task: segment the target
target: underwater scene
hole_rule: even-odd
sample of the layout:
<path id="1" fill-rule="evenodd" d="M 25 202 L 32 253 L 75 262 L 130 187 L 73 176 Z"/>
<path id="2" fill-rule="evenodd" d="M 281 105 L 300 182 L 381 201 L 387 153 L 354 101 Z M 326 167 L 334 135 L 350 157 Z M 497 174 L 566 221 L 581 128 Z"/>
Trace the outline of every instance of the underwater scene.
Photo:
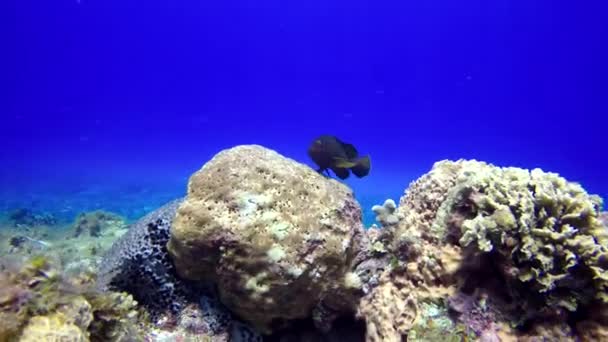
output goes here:
<path id="1" fill-rule="evenodd" d="M 7 84 L 0 110 L 0 342 L 168 341 L 386 342 L 497 342 L 608 341 L 608 183 L 607 179 L 608 77 L 608 4 L 603 2 L 515 1 L 259 1 L 9 0 L 4 60 Z"/>

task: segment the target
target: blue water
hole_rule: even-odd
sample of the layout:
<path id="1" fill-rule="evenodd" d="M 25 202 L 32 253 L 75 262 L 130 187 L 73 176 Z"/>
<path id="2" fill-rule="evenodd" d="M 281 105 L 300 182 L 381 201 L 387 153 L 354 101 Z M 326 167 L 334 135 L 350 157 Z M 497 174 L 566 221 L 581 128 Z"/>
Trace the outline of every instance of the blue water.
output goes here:
<path id="1" fill-rule="evenodd" d="M 378 1 L 208 1 L 56 0 L 52 1 L 12 0 L 4 56 L 8 83 L 1 103 L 0 211 L 22 206 L 56 213 L 69 221 L 78 211 L 102 208 L 135 218 L 184 193 L 188 176 L 220 150 L 239 144 L 259 143 L 312 166 L 305 152 L 313 137 L 330 133 L 356 145 L 360 152 L 372 155 L 372 172 L 367 178 L 347 180 L 366 210 L 369 222 L 369 207 L 389 197 L 397 200 L 407 185 L 441 159 L 475 158 L 503 166 L 540 167 L 581 183 L 591 192 L 608 197 L 606 174 L 606 131 L 608 120 L 608 34 L 607 5 L 600 1 Z"/>

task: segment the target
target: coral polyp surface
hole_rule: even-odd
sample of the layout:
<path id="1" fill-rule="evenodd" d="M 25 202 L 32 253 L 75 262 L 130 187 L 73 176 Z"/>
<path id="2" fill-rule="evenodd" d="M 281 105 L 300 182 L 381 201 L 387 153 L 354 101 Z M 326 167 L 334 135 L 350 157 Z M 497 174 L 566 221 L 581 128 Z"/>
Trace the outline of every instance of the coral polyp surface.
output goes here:
<path id="1" fill-rule="evenodd" d="M 186 301 L 188 292 L 182 282 L 176 276 L 174 267 L 167 252 L 166 246 L 170 235 L 169 231 L 178 206 L 182 201 L 178 199 L 168 203 L 162 207 L 140 219 L 131 226 L 128 232 L 119 239 L 105 255 L 99 268 L 98 287 L 103 290 L 113 290 L 125 291 L 131 294 L 155 316 L 167 312 L 178 313 Z"/>
<path id="2" fill-rule="evenodd" d="M 187 197 L 177 211 L 168 247 L 178 272 L 183 277 L 197 281 L 211 279 L 218 285 L 221 301 L 238 315 L 250 321 L 262 331 L 269 331 L 281 326 L 281 322 L 308 317 L 315 306 L 335 287 L 345 286 L 345 278 L 351 263 L 358 252 L 358 240 L 363 233 L 361 211 L 350 189 L 335 180 L 328 179 L 306 166 L 259 146 L 240 146 L 221 152 L 190 178 Z M 356 283 L 351 275 L 349 285 Z"/>

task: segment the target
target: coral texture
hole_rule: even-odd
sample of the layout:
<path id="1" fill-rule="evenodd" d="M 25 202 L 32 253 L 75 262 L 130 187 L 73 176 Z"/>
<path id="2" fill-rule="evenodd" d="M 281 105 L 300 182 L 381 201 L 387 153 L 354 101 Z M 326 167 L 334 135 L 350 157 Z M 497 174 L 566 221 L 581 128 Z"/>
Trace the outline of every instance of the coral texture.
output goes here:
<path id="1" fill-rule="evenodd" d="M 571 340 L 575 338 L 573 326 L 589 306 L 606 300 L 608 241 L 606 229 L 599 219 L 600 198 L 586 193 L 580 185 L 569 182 L 555 174 L 536 169 L 531 171 L 515 168 L 501 168 L 481 162 L 460 160 L 456 162 L 444 161 L 436 163 L 432 170 L 411 184 L 395 212 L 400 219 L 396 225 L 389 226 L 377 233 L 374 241 L 382 241 L 392 258 L 390 267 L 380 278 L 379 285 L 361 300 L 358 316 L 367 323 L 368 341 L 399 341 L 404 338 L 417 340 L 442 336 L 443 340 L 473 334 L 484 341 L 513 340 Z M 445 335 L 449 330 L 425 324 L 424 304 L 448 300 L 455 319 L 461 322 L 455 335 Z M 578 324 L 593 328 L 580 336 L 604 336 L 597 318 Z M 382 251 L 379 245 L 371 250 Z M 478 298 L 474 302 L 463 298 Z M 386 311 L 400 314 L 381 314 Z M 410 306 L 404 309 L 406 300 Z M 527 330 L 516 329 L 525 326 Z"/>
<path id="2" fill-rule="evenodd" d="M 31 318 L 28 324 L 24 329 L 22 335 L 19 340 L 25 342 L 37 342 L 41 341 L 56 342 L 85 342 L 90 340 L 88 338 L 79 327 L 72 323 L 67 322 L 64 316 L 60 314 L 53 314 L 55 315 L 43 316 L 36 316 Z"/>
<path id="3" fill-rule="evenodd" d="M 411 328 L 417 316 L 418 307 L 415 299 L 410 292 L 411 289 L 407 287 L 402 287 L 390 281 L 386 281 L 374 289 L 374 291 L 363 299 L 359 307 L 358 315 L 366 321 L 366 341 L 370 342 L 381 341 L 402 341 L 401 337 L 406 335 Z"/>
<path id="4" fill-rule="evenodd" d="M 102 290 L 113 289 L 127 292 L 133 295 L 136 300 L 147 308 L 154 318 L 159 315 L 168 311 L 174 314 L 179 313 L 185 303 L 189 292 L 187 287 L 176 276 L 175 271 L 166 249 L 166 244 L 169 239 L 171 224 L 177 208 L 182 200 L 178 199 L 167 204 L 144 217 L 132 225 L 127 233 L 120 238 L 105 255 L 99 268 L 98 285 Z"/>
<path id="5" fill-rule="evenodd" d="M 24 263 L 16 261 L 13 265 L 4 261 L 0 266 L 0 310 L 0 341 L 124 341 L 128 338 L 137 340 L 141 335 L 140 325 L 143 321 L 137 309 L 137 303 L 127 293 L 101 292 L 93 290 L 93 279 L 86 275 L 63 277 L 61 271 L 53 261 L 43 256 L 37 256 Z"/>
<path id="6" fill-rule="evenodd" d="M 531 171 L 515 168 L 500 168 L 482 162 L 461 160 L 457 162 L 437 162 L 432 171 L 414 183 L 403 200 L 400 209 L 406 218 L 395 231 L 397 250 L 401 251 L 413 248 L 411 240 L 417 236 L 412 231 L 430 240 L 452 242 L 460 245 L 468 256 L 492 257 L 500 265 L 499 269 L 514 291 L 513 295 L 526 297 L 523 302 L 531 304 L 530 294 L 543 305 L 563 307 L 573 311 L 581 303 L 587 303 L 594 299 L 607 300 L 606 289 L 608 282 L 608 235 L 598 218 L 601 201 L 597 196 L 588 195 L 579 184 L 569 182 L 553 173 L 547 173 L 537 169 Z"/>
<path id="7" fill-rule="evenodd" d="M 424 242 L 419 248 L 419 254 L 414 258 L 406 261 L 400 260 L 392 256 L 391 265 L 383 269 L 377 269 L 373 277 L 377 283 L 360 301 L 357 316 L 366 323 L 366 341 L 370 342 L 383 341 L 402 341 L 414 327 L 419 316 L 421 303 L 426 301 L 441 300 L 447 297 L 454 292 L 455 279 L 454 275 L 461 261 L 459 248 L 455 246 L 444 246 L 440 247 Z M 417 324 L 419 330 L 418 338 L 438 331 Z"/>
<path id="8" fill-rule="evenodd" d="M 363 234 L 361 211 L 350 189 L 337 181 L 325 178 L 307 166 L 284 157 L 275 152 L 256 145 L 236 147 L 219 153 L 190 178 L 187 198 L 180 206 L 175 219 L 168 247 L 179 274 L 185 278 L 197 281 L 211 279 L 217 284 L 222 302 L 238 315 L 251 322 L 263 332 L 270 332 L 290 320 L 309 317 L 316 306 L 329 293 L 337 293 L 334 288 L 347 286 L 345 278 L 360 249 L 360 241 Z"/>

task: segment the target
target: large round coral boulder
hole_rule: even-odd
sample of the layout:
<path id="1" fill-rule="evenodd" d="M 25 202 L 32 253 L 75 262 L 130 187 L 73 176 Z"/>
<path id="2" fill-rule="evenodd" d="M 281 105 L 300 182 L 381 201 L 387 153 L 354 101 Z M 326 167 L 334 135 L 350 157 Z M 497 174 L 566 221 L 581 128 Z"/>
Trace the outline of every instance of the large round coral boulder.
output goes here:
<path id="1" fill-rule="evenodd" d="M 168 248 L 180 276 L 195 281 L 212 281 L 217 285 L 221 299 L 231 310 L 264 332 L 268 332 L 290 320 L 309 317 L 313 309 L 327 294 L 344 285 L 352 276 L 348 271 L 359 249 L 358 238 L 362 232 L 361 211 L 350 189 L 337 181 L 326 178 L 307 166 L 286 158 L 271 150 L 254 145 L 236 147 L 219 153 L 190 178 L 187 197 L 177 211 Z"/>

